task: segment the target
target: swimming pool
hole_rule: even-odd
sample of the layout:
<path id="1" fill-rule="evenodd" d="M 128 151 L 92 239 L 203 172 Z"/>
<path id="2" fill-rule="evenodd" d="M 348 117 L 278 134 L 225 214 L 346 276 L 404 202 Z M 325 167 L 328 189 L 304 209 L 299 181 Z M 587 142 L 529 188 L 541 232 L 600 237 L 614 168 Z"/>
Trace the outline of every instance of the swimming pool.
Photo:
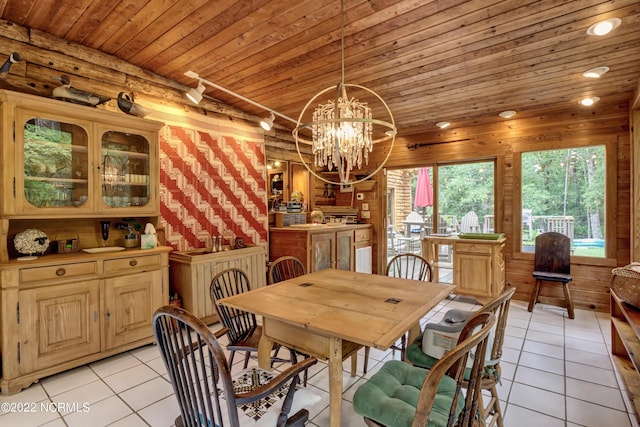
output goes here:
<path id="1" fill-rule="evenodd" d="M 599 248 L 603 248 L 604 246 L 604 239 L 574 239 L 573 244 L 574 247 L 584 247 Z"/>

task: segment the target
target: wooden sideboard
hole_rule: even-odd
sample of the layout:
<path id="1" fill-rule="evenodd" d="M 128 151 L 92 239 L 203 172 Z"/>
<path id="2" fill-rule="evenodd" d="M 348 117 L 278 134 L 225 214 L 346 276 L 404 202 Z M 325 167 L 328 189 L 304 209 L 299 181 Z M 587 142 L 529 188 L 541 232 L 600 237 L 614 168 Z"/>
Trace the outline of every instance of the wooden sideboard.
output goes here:
<path id="1" fill-rule="evenodd" d="M 302 224 L 287 227 L 275 228 L 270 228 L 269 260 L 273 261 L 282 256 L 294 256 L 301 260 L 308 273 L 329 268 L 333 268 L 356 271 L 356 248 L 359 249 L 358 254 L 368 253 L 369 259 L 371 252 L 361 250 L 371 245 L 371 224 Z M 363 264 L 361 259 L 359 265 Z"/>
<path id="2" fill-rule="evenodd" d="M 210 296 L 210 284 L 213 277 L 219 272 L 229 268 L 238 268 L 244 271 L 248 276 L 252 289 L 266 286 L 266 255 L 264 246 L 253 246 L 239 249 L 217 252 L 210 252 L 196 249 L 191 251 L 176 251 L 169 254 L 170 272 L 170 281 L 172 289 L 180 295 L 184 308 L 194 314 L 206 323 L 211 324 L 218 321 L 218 317 Z"/>
<path id="3" fill-rule="evenodd" d="M 505 287 L 505 265 L 503 251 L 506 241 L 505 237 L 495 240 L 473 239 L 466 239 L 455 236 L 444 237 L 438 236 L 426 236 L 422 241 L 422 253 L 433 268 L 434 277 L 438 280 L 441 268 L 452 269 L 453 275 L 452 283 L 457 286 L 455 293 L 483 298 L 493 298 L 498 296 Z M 441 247 L 445 248 L 441 251 Z"/>
<path id="4" fill-rule="evenodd" d="M 2 368 L 0 387 L 2 394 L 13 394 L 44 377 L 153 342 L 152 317 L 157 308 L 169 302 L 168 257 L 170 247 L 159 247 L 154 249 L 134 249 L 93 254 L 83 253 L 48 255 L 32 261 L 13 260 L 0 264 L 0 341 Z"/>

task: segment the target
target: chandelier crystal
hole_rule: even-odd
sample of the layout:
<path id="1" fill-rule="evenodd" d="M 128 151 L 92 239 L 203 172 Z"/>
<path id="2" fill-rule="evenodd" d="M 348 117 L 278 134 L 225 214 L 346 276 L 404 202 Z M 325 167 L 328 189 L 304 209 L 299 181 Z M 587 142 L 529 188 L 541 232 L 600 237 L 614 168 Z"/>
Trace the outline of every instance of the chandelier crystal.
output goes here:
<path id="1" fill-rule="evenodd" d="M 344 171 L 345 176 L 349 175 L 355 164 L 360 169 L 364 161 L 368 165 L 368 154 L 372 151 L 373 145 L 372 135 L 373 131 L 373 125 L 370 121 L 372 117 L 371 110 L 366 103 L 360 103 L 357 98 L 348 98 L 345 85 L 340 84 L 338 89 L 342 95 L 336 101 L 330 100 L 325 104 L 321 104 L 316 107 L 312 116 L 312 152 L 314 156 L 315 166 L 320 167 L 326 166 L 329 171 L 336 169 Z"/>

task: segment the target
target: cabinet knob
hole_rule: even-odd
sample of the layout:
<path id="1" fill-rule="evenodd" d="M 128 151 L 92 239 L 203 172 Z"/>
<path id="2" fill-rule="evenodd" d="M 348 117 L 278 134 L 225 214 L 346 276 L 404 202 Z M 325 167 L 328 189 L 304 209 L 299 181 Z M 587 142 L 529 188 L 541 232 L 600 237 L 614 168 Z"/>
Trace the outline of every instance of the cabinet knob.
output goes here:
<path id="1" fill-rule="evenodd" d="M 58 276 L 64 276 L 66 274 L 66 270 L 64 268 L 61 268 L 57 269 L 55 274 Z"/>
<path id="2" fill-rule="evenodd" d="M 137 260 L 132 260 L 129 262 L 130 266 L 132 266 L 133 267 L 137 265 Z"/>

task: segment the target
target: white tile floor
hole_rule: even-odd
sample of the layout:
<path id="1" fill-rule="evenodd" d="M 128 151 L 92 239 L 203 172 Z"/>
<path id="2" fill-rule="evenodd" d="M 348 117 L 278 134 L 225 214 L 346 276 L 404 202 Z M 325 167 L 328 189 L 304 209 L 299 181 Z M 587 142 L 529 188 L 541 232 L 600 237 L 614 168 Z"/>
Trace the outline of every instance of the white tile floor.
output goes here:
<path id="1" fill-rule="evenodd" d="M 507 327 L 502 367 L 503 379 L 499 392 L 507 426 L 598 426 L 615 427 L 638 426 L 633 414 L 629 415 L 609 356 L 610 330 L 608 314 L 576 309 L 576 319 L 569 320 L 562 308 L 537 304 L 533 313 L 526 312 L 526 302 L 513 301 Z M 124 426 L 172 426 L 179 411 L 157 349 L 150 345 L 47 378 L 16 395 L 0 397 L 0 410 L 8 402 L 20 403 L 31 412 L 8 413 L 0 411 L 0 427 L 57 426 Z M 309 426 L 328 427 L 328 375 L 325 363 L 317 363 L 309 374 L 309 386 L 323 397 L 311 410 Z M 351 404 L 352 395 L 364 378 L 360 375 L 352 379 L 348 373 L 349 365 L 345 362 L 342 426 L 364 426 L 362 418 L 354 413 Z M 460 301 L 445 300 L 425 318 L 424 322 L 439 320 L 445 311 L 453 307 L 469 309 L 470 305 Z M 392 353 L 372 350 L 368 377 L 377 371 L 382 361 L 392 358 Z M 361 370 L 363 360 L 361 351 L 359 364 Z"/>

